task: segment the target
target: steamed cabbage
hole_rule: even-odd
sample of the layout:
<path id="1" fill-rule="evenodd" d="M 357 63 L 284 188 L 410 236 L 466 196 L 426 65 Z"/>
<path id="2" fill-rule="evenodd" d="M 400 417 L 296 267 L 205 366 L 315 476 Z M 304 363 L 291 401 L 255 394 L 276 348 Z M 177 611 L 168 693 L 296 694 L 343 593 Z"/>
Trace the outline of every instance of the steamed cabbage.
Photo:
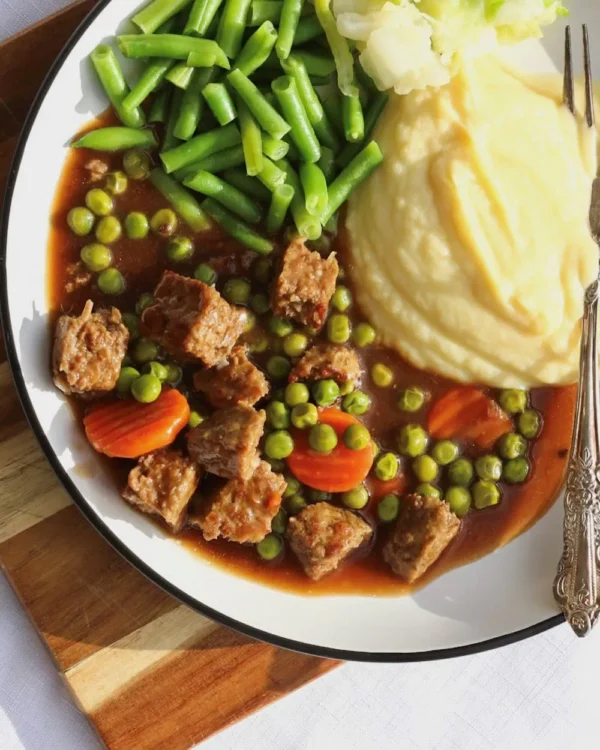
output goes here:
<path id="1" fill-rule="evenodd" d="M 367 74 L 371 76 L 380 90 L 394 89 L 398 94 L 406 94 L 413 90 L 442 85 L 450 80 L 458 53 L 476 52 L 480 46 L 540 37 L 542 26 L 553 23 L 557 16 L 566 12 L 560 0 L 398 0 L 391 2 L 384 0 L 333 0 L 332 5 L 339 33 L 348 39 L 355 41 L 360 52 L 360 61 Z"/>

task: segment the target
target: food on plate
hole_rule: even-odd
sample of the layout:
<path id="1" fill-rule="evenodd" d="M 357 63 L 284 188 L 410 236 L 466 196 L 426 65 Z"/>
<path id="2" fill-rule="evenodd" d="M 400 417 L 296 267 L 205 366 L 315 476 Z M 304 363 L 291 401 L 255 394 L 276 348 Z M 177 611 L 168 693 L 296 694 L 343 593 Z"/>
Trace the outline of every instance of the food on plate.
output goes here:
<path id="1" fill-rule="evenodd" d="M 70 398 L 93 449 L 107 457 L 124 499 L 201 554 L 253 579 L 306 592 L 400 592 L 506 543 L 544 512 L 559 489 L 569 446 L 575 390 L 551 387 L 575 380 L 582 296 L 598 260 L 586 223 L 595 146 L 561 108 L 550 86 L 512 72 L 489 56 L 472 57 L 483 36 L 534 36 L 562 10 L 558 2 L 436 3 L 364 4 L 346 0 L 300 4 L 252 3 L 246 19 L 234 0 L 212 5 L 153 0 L 131 19 L 140 32 L 97 47 L 91 60 L 112 108 L 74 139 L 55 204 L 50 253 L 51 305 L 55 313 L 52 371 L 56 386 Z M 142 60 L 136 79 L 126 82 L 119 56 Z"/>

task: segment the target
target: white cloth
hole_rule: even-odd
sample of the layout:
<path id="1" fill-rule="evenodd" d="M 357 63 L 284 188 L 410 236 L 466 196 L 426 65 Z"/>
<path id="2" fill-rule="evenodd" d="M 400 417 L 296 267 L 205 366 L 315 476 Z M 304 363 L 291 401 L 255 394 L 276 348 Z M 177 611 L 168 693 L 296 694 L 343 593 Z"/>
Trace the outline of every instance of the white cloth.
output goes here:
<path id="1" fill-rule="evenodd" d="M 568 744 L 590 749 L 599 747 L 595 698 L 600 660 L 600 629 L 584 642 L 578 642 L 565 625 L 537 637 L 499 650 L 453 660 L 418 664 L 377 665 L 347 664 L 204 743 L 202 750 L 397 750 L 562 750 Z M 100 746 L 86 720 L 79 714 L 56 673 L 55 667 L 5 580 L 0 575 L 0 749 L 9 750 L 94 750 Z M 68 4 L 72 0 L 0 0 L 0 40 Z"/>

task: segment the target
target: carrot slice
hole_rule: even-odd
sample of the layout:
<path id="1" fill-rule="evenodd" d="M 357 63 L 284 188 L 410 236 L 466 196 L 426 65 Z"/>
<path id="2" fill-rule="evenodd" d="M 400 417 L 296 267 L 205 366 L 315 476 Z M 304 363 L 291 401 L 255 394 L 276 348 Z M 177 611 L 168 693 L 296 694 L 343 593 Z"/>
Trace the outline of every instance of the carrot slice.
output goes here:
<path id="1" fill-rule="evenodd" d="M 403 493 L 406 487 L 406 477 L 401 473 L 392 479 L 387 481 L 381 480 L 375 477 L 372 477 L 367 480 L 367 486 L 370 495 L 373 500 L 377 501 L 388 494 L 394 494 L 399 495 Z"/>
<path id="2" fill-rule="evenodd" d="M 164 390 L 156 401 L 150 404 L 143 404 L 133 400 L 122 400 L 101 404 L 90 409 L 84 418 L 85 431 L 88 439 L 95 450 L 110 457 L 125 458 L 135 458 L 170 445 L 189 420 L 190 410 L 187 400 L 178 390 L 168 388 Z"/>
<path id="3" fill-rule="evenodd" d="M 498 438 L 513 428 L 512 420 L 494 401 L 477 388 L 466 387 L 452 389 L 438 399 L 429 412 L 428 421 L 428 430 L 435 439 L 447 439 L 456 438 L 471 441 L 484 450 L 491 447 Z"/>
<path id="4" fill-rule="evenodd" d="M 295 445 L 294 450 L 287 460 L 288 466 L 296 478 L 305 485 L 314 489 L 330 492 L 344 492 L 352 489 L 358 485 L 366 478 L 372 465 L 374 456 L 373 446 L 369 445 L 357 452 L 346 447 L 342 441 L 343 433 L 348 426 L 360 423 L 357 418 L 336 408 L 328 408 L 319 411 L 319 422 L 330 425 L 337 432 L 339 443 L 332 452 L 325 454 L 314 451 L 309 447 L 307 430 L 293 430 Z"/>

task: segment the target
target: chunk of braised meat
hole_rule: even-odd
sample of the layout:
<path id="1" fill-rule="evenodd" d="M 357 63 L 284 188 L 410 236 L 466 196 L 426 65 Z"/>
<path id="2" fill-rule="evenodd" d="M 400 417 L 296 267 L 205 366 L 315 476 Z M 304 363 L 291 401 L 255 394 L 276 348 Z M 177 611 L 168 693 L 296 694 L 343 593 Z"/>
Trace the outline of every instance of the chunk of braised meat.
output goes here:
<path id="1" fill-rule="evenodd" d="M 86 163 L 85 168 L 89 174 L 89 181 L 93 183 L 99 182 L 107 175 L 110 166 L 105 162 L 99 159 L 93 159 Z"/>
<path id="2" fill-rule="evenodd" d="M 246 481 L 239 479 L 230 480 L 210 495 L 204 507 L 196 514 L 190 515 L 190 524 L 201 529 L 206 540 L 214 540 L 220 536 L 237 543 L 259 543 L 271 530 L 271 523 L 280 506 L 282 495 L 286 487 L 286 483 L 282 476 L 273 472 L 269 464 L 261 460 L 252 476 Z"/>
<path id="3" fill-rule="evenodd" d="M 173 356 L 189 361 L 199 360 L 209 367 L 216 365 L 229 355 L 243 329 L 245 316 L 243 311 L 230 305 L 214 288 L 199 281 L 166 270 L 154 292 L 154 303 L 144 310 L 141 320 L 142 329 L 145 334 L 162 345 Z"/>
<path id="4" fill-rule="evenodd" d="M 237 405 L 252 406 L 268 394 L 270 386 L 267 380 L 262 372 L 247 358 L 247 350 L 245 346 L 235 346 L 227 363 L 217 367 L 200 371 L 195 374 L 193 382 L 196 390 L 205 394 L 213 407 L 217 408 L 224 408 Z"/>
<path id="5" fill-rule="evenodd" d="M 110 391 L 115 387 L 129 340 L 129 333 L 122 320 L 120 311 L 114 307 L 100 309 L 94 313 L 92 300 L 88 300 L 80 316 L 61 315 L 56 325 L 53 352 L 53 376 L 55 385 L 66 394 L 95 395 Z"/>
<path id="6" fill-rule="evenodd" d="M 439 557 L 458 532 L 460 527 L 460 520 L 450 509 L 447 503 L 435 497 L 412 494 L 402 498 L 399 515 L 392 535 L 383 548 L 384 559 L 395 573 L 411 583 L 418 579 Z"/>
<path id="7" fill-rule="evenodd" d="M 202 475 L 200 467 L 192 460 L 179 451 L 171 449 L 163 449 L 141 457 L 129 474 L 128 483 L 122 494 L 125 499 L 140 510 L 146 513 L 161 516 L 174 533 L 180 531 L 186 520 L 188 504 L 197 487 Z"/>
<path id="8" fill-rule="evenodd" d="M 266 415 L 264 411 L 257 411 L 243 405 L 216 412 L 188 434 L 188 449 L 191 456 L 207 471 L 225 478 L 237 478 L 248 480 L 254 472 L 259 462 L 258 445 L 263 433 Z"/>
<path id="9" fill-rule="evenodd" d="M 320 502 L 304 508 L 299 514 L 289 520 L 286 535 L 292 549 L 298 558 L 306 574 L 315 581 L 338 568 L 341 562 L 370 538 L 373 532 L 369 524 L 360 517 L 348 510 L 342 509 L 325 502 Z"/>
<path id="10" fill-rule="evenodd" d="M 92 279 L 92 275 L 81 261 L 68 264 L 66 271 L 67 277 L 64 289 L 67 294 L 71 294 L 86 285 L 90 283 Z"/>
<path id="11" fill-rule="evenodd" d="M 351 349 L 342 345 L 328 344 L 317 344 L 309 349 L 298 362 L 291 372 L 289 378 L 290 382 L 301 380 L 311 380 L 332 379 L 339 383 L 351 382 L 355 386 L 359 384 L 361 379 L 361 367 L 356 353 Z"/>
<path id="12" fill-rule="evenodd" d="M 334 292 L 339 267 L 334 254 L 325 259 L 318 253 L 307 249 L 301 240 L 295 240 L 288 247 L 283 256 L 280 273 L 273 283 L 271 291 L 271 306 L 276 315 L 292 319 L 302 324 L 318 330 L 322 327 L 325 321 L 330 300 Z"/>

